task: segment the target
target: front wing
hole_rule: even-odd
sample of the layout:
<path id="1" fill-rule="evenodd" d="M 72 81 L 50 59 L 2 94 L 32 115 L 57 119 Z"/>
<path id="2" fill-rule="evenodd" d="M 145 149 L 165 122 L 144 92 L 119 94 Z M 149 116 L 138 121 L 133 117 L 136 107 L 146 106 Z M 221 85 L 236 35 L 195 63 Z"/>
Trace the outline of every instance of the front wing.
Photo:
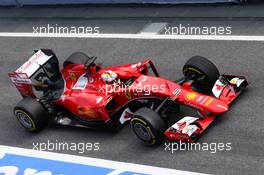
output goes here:
<path id="1" fill-rule="evenodd" d="M 164 135 L 170 140 L 180 140 L 188 142 L 193 142 L 197 137 L 198 136 L 203 133 L 210 124 L 215 120 L 216 116 L 216 114 L 209 113 L 203 109 L 199 109 L 198 111 L 199 117 L 186 116 L 174 124 L 164 132 Z M 220 100 L 225 102 L 225 103 L 229 104 L 239 96 L 244 89 L 248 86 L 248 82 L 244 76 L 242 76 L 224 74 L 224 75 L 220 76 L 218 80 L 216 82 L 212 90 L 213 95 Z"/>

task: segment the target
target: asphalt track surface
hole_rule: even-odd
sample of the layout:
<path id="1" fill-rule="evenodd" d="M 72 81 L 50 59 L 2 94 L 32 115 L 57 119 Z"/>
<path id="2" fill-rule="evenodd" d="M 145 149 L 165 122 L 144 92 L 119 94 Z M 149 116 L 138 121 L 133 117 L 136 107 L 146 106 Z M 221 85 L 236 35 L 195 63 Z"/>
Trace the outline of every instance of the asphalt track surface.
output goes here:
<path id="1" fill-rule="evenodd" d="M 264 42 L 242 41 L 212 41 L 158 40 L 120 39 L 93 39 L 55 38 L 10 38 L 0 37 L 0 44 L 0 115 L 1 119 L 0 126 L 0 144 L 26 148 L 33 148 L 33 143 L 49 142 L 100 142 L 100 151 L 89 151 L 78 155 L 156 166 L 212 174 L 264 174 L 264 155 L 263 148 L 264 132 L 263 101 L 264 49 Z M 251 83 L 249 87 L 236 101 L 228 112 L 220 116 L 209 128 L 197 142 L 201 143 L 231 143 L 233 148 L 229 151 L 218 151 L 214 153 L 207 151 L 177 151 L 172 154 L 164 150 L 165 146 L 148 147 L 142 144 L 134 135 L 128 125 L 116 133 L 88 129 L 65 127 L 50 126 L 41 132 L 36 134 L 27 133 L 18 123 L 12 113 L 12 108 L 21 98 L 9 79 L 7 73 L 14 70 L 31 56 L 32 51 L 37 48 L 52 48 L 57 55 L 61 63 L 74 51 L 82 51 L 90 55 L 95 55 L 106 66 L 143 60 L 145 58 L 151 58 L 155 63 L 161 75 L 169 79 L 174 80 L 182 76 L 181 69 L 187 59 L 194 55 L 200 55 L 208 58 L 214 62 L 222 73 L 232 73 L 245 75 Z M 250 27 L 247 21 L 223 21 L 224 24 L 229 23 L 237 25 L 236 29 L 242 34 L 246 31 L 254 33 L 261 33 L 262 21 L 253 21 L 252 24 L 259 24 L 259 27 Z M 1 21 L 1 30 L 10 31 L 2 26 L 8 26 L 12 29 L 24 28 L 28 21 L 15 24 L 15 21 L 4 21 L 15 26 L 5 25 Z M 134 33 L 138 32 L 139 26 L 130 24 Z M 70 154 L 79 154 L 73 151 L 59 151 Z M 111 31 L 119 31 L 112 27 Z M 246 24 L 247 30 L 242 29 Z"/>

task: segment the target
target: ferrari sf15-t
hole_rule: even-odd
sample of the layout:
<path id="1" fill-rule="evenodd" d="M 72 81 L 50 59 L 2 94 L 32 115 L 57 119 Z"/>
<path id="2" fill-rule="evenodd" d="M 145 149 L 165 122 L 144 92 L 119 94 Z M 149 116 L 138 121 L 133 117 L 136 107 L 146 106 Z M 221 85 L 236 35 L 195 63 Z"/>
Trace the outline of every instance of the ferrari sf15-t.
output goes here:
<path id="1" fill-rule="evenodd" d="M 32 132 L 41 130 L 49 123 L 87 127 L 105 127 L 114 130 L 129 122 L 136 136 L 145 143 L 151 145 L 160 143 L 165 137 L 170 140 L 180 140 L 188 142 L 192 142 L 205 131 L 208 126 L 214 121 L 217 115 L 224 113 L 229 110 L 229 106 L 232 101 L 241 94 L 242 90 L 248 86 L 248 82 L 244 76 L 227 74 L 220 75 L 218 70 L 214 64 L 206 58 L 199 56 L 195 56 L 189 59 L 183 67 L 183 76 L 177 80 L 168 80 L 160 76 L 152 61 L 148 59 L 143 61 L 121 65 L 107 67 L 103 68 L 101 63 L 96 63 L 96 57 L 90 57 L 81 52 L 76 52 L 71 55 L 64 61 L 62 69 L 60 69 L 57 57 L 52 50 L 46 49 L 41 49 L 36 51 L 32 57 L 14 72 L 8 73 L 11 79 L 23 98 L 14 108 L 14 114 L 23 127 Z M 181 105 L 187 106 L 194 110 L 195 114 L 181 117 L 178 114 Z"/>

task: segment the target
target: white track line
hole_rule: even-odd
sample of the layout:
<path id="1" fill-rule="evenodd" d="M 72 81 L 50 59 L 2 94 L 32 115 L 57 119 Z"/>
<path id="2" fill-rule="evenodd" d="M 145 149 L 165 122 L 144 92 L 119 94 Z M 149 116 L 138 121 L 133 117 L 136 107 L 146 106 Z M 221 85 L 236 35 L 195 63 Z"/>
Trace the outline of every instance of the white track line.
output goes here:
<path id="1" fill-rule="evenodd" d="M 151 24 L 147 24 L 138 34 L 152 34 L 154 35 L 160 33 L 160 31 L 161 31 L 169 24 L 167 23 L 149 23 Z"/>
<path id="2" fill-rule="evenodd" d="M 207 35 L 166 35 L 146 34 L 116 34 L 118 33 L 110 34 L 104 34 L 106 33 L 98 34 L 65 34 L 49 33 L 45 34 L 33 33 L 22 33 L 4 32 L 0 32 L 0 37 L 28 37 L 59 38 L 102 38 L 123 39 L 150 39 L 171 40 L 210 40 L 231 41 L 264 41 L 264 36 L 257 36 L 237 35 Z"/>
<path id="3" fill-rule="evenodd" d="M 165 168 L 162 168 L 151 166 L 128 163 L 121 162 L 108 160 L 93 158 L 78 156 L 66 154 L 57 153 L 41 151 L 32 150 L 28 149 L 15 147 L 5 146 L 0 145 L 0 159 L 5 157 L 5 154 L 10 154 L 24 156 L 28 157 L 39 158 L 49 160 L 59 161 L 73 163 L 77 164 L 94 166 L 99 167 L 114 169 L 115 171 L 112 172 L 108 175 L 117 175 L 121 173 L 122 172 L 127 172 L 127 171 L 156 175 L 190 175 L 206 175 L 204 174 L 186 171 L 177 170 Z"/>

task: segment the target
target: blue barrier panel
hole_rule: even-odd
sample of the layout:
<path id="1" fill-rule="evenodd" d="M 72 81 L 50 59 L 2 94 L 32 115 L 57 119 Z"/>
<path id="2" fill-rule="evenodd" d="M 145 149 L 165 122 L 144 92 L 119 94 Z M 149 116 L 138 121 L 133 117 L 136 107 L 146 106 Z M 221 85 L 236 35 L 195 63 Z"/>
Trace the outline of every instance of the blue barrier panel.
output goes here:
<path id="1" fill-rule="evenodd" d="M 17 4 L 16 0 L 0 0 L 0 5 L 4 5 L 7 6 L 12 5 L 16 5 Z"/>
<path id="2" fill-rule="evenodd" d="M 70 155 L 43 151 L 39 151 L 21 148 L 4 146 L 0 145 L 0 175 L 110 175 L 108 174 L 117 175 L 179 175 L 183 174 L 188 175 L 205 175 L 203 174 L 197 173 L 172 169 L 155 167 L 151 166 L 136 164 L 106 160 L 87 157 Z M 70 148 L 64 145 L 63 148 Z M 48 149 L 49 146 L 46 145 Z"/>
<path id="3" fill-rule="evenodd" d="M 4 158 L 0 159 L 0 163 L 1 167 L 10 166 L 18 168 L 18 172 L 15 174 L 20 174 L 22 175 L 25 170 L 30 167 L 35 169 L 39 171 L 45 171 L 47 175 L 48 173 L 46 172 L 51 172 L 54 174 L 72 175 L 75 174 L 82 175 L 86 175 L 87 173 L 88 172 L 94 175 L 105 175 L 113 171 L 113 169 L 106 168 L 93 166 L 83 165 L 71 163 L 69 163 L 61 161 L 55 161 L 44 159 L 35 158 L 9 154 L 6 154 Z"/>
<path id="4" fill-rule="evenodd" d="M 240 1 L 239 0 L 0 0 L 0 5 L 15 5 L 17 1 L 18 4 L 23 5 L 47 5 L 52 4 L 50 5 L 61 4 L 103 4 L 107 3 L 114 4 L 120 4 L 137 3 L 141 3 L 139 4 L 145 3 L 164 4 L 170 4 L 189 3 L 208 3 L 227 2 L 233 2 L 237 3 Z"/>

